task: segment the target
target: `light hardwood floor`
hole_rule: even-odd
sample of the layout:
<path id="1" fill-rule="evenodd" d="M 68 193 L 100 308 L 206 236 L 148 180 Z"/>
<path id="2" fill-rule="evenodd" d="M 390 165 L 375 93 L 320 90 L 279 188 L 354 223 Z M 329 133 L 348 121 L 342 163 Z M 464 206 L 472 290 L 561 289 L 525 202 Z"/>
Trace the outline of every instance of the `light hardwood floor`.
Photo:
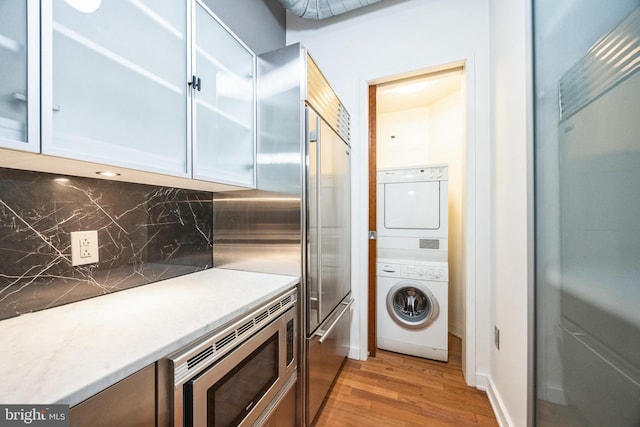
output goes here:
<path id="1" fill-rule="evenodd" d="M 379 350 L 376 356 L 364 362 L 347 359 L 316 422 L 315 427 L 362 427 L 469 426 L 498 426 L 486 394 L 465 384 L 461 368 L 461 340 L 449 334 L 449 362 L 440 362 Z"/>

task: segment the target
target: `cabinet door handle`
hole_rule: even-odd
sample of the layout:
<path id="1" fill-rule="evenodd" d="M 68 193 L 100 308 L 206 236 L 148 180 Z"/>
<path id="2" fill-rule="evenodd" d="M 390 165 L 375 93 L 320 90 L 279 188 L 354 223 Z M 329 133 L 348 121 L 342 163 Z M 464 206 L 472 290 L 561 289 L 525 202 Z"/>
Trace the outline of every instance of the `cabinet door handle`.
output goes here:
<path id="1" fill-rule="evenodd" d="M 14 100 L 18 101 L 27 102 L 27 97 L 25 94 L 17 92 L 14 92 L 12 96 Z"/>
<path id="2" fill-rule="evenodd" d="M 24 102 L 28 102 L 28 99 L 26 94 L 18 92 L 14 92 L 12 95 L 12 99 L 15 101 Z M 51 107 L 53 111 L 60 111 L 61 108 L 60 105 L 55 104 Z"/>
<path id="3" fill-rule="evenodd" d="M 201 91 L 201 79 L 198 77 L 194 75 L 193 74 L 192 79 L 190 82 L 187 83 L 191 86 L 192 86 L 199 91 Z"/>

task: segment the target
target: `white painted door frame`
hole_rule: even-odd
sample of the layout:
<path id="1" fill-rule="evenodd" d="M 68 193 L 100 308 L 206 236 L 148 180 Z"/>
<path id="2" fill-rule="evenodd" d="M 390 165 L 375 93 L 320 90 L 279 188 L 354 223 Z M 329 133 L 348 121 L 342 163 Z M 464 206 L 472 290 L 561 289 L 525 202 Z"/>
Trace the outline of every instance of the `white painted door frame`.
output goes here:
<path id="1" fill-rule="evenodd" d="M 481 194 L 485 188 L 478 188 L 478 182 L 488 188 L 490 181 L 489 172 L 490 151 L 488 134 L 483 138 L 476 125 L 477 112 L 486 106 L 479 105 L 476 86 L 477 74 L 474 53 L 429 63 L 415 70 L 394 70 L 394 65 L 390 66 L 389 72 L 382 75 L 365 75 L 360 78 L 360 135 L 368 135 L 368 86 L 375 84 L 433 71 L 437 68 L 450 68 L 457 65 L 464 65 L 465 71 L 466 134 L 465 149 L 465 163 L 462 168 L 465 182 L 463 223 L 464 251 L 463 257 L 465 290 L 464 303 L 464 329 L 462 359 L 463 374 L 468 385 L 485 389 L 482 379 L 478 385 L 478 354 L 477 329 L 487 323 L 481 320 L 488 315 L 489 306 L 477 310 L 476 297 L 478 286 L 478 275 L 488 275 L 489 253 L 490 245 L 488 241 L 490 223 L 489 214 L 490 201 L 488 195 Z M 359 259 L 354 259 L 362 277 L 368 279 L 368 211 L 367 207 L 368 193 L 363 190 L 364 195 L 354 195 L 360 200 L 353 200 L 361 207 L 358 223 L 365 226 L 354 227 L 355 237 L 360 254 Z M 365 302 L 368 296 L 367 280 L 362 280 L 361 285 L 359 347 L 361 360 L 367 360 L 367 306 Z M 362 188 L 368 188 L 368 149 L 359 149 Z M 477 240 L 479 227 L 485 230 L 486 242 Z M 477 156 L 480 141 L 488 146 L 480 148 L 485 151 L 485 156 Z"/>

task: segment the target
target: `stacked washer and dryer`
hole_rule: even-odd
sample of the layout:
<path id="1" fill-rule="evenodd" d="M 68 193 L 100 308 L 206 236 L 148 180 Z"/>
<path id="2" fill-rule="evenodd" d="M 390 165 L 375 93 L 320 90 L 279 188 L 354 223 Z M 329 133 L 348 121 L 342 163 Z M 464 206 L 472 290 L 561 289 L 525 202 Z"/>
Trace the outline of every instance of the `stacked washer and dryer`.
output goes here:
<path id="1" fill-rule="evenodd" d="M 448 165 L 431 165 L 406 169 L 384 169 L 377 172 L 377 192 L 378 196 L 377 213 L 378 244 L 377 275 L 377 338 L 378 348 L 405 354 L 443 361 L 448 361 Z"/>

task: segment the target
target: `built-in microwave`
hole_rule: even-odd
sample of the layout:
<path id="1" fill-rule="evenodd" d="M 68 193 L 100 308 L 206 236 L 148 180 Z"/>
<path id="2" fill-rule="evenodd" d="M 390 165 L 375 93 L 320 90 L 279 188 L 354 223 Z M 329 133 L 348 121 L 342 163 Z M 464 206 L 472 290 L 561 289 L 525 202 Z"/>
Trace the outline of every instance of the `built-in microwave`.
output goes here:
<path id="1" fill-rule="evenodd" d="M 229 325 L 214 332 L 205 339 L 169 357 L 171 363 L 174 382 L 173 395 L 173 425 L 179 427 L 217 427 L 262 425 L 268 421 L 270 414 L 277 411 L 280 401 L 291 401 L 285 397 L 294 394 L 297 377 L 297 338 L 296 291 L 292 290 Z M 295 425 L 296 410 L 294 405 L 289 409 L 291 425 Z M 282 409 L 277 416 L 282 418 Z"/>

